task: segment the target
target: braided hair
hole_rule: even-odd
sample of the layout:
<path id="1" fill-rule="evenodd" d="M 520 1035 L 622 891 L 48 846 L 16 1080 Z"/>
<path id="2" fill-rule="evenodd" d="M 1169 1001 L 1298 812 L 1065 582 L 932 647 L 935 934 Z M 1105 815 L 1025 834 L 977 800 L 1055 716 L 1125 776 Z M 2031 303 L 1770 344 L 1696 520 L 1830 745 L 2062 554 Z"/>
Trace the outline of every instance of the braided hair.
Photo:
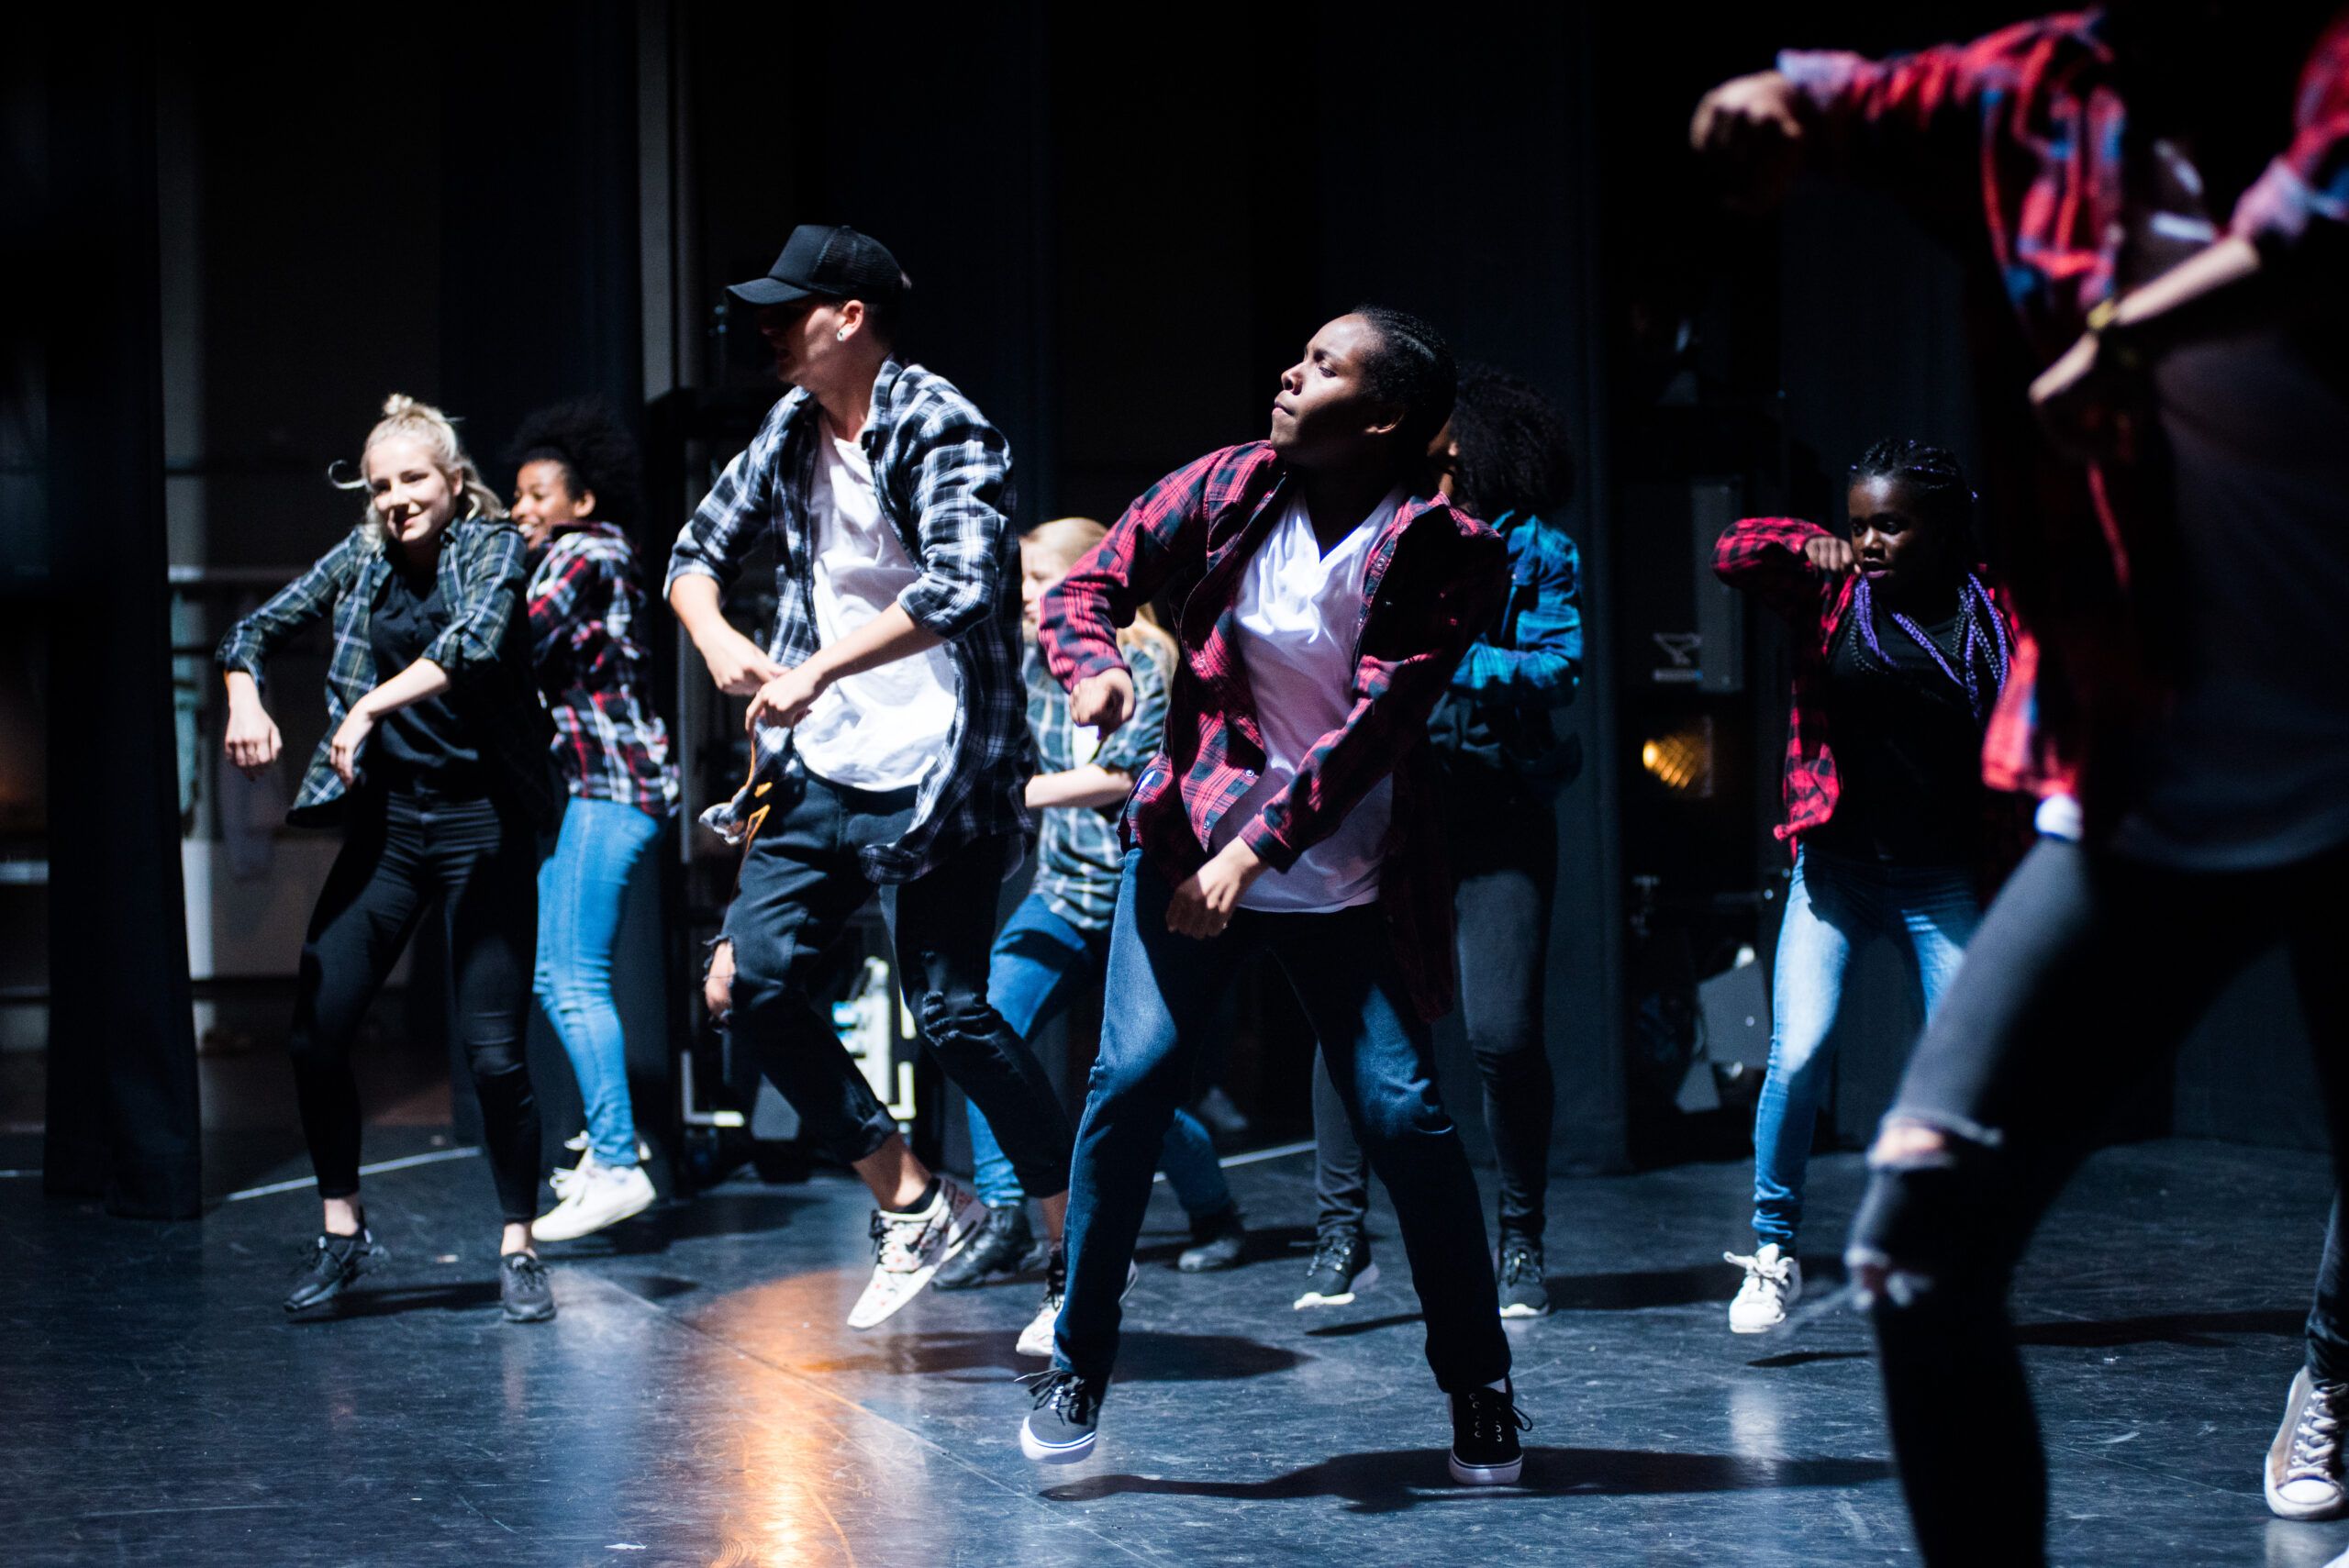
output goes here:
<path id="1" fill-rule="evenodd" d="M 1472 361 L 1461 367 L 1458 396 L 1452 414 L 1452 432 L 1459 450 L 1453 471 L 1455 498 L 1464 512 L 1489 522 L 1511 514 L 1552 517 L 1571 501 L 1575 484 L 1575 455 L 1564 415 L 1548 396 L 1525 380 L 1488 364 Z"/>
<path id="2" fill-rule="evenodd" d="M 1451 348 L 1434 328 L 1418 317 L 1388 307 L 1362 304 L 1350 313 L 1367 321 L 1380 340 L 1363 365 L 1363 384 L 1372 398 L 1398 406 L 1403 413 L 1394 439 L 1406 462 L 1417 463 L 1453 412 L 1458 387 L 1457 367 Z"/>
<path id="3" fill-rule="evenodd" d="M 634 439 L 606 403 L 597 398 L 578 398 L 539 409 L 524 420 L 507 451 L 507 461 L 518 468 L 540 460 L 559 464 L 566 492 L 574 500 L 592 492 L 599 519 L 623 525 L 633 522 L 640 484 L 640 461 Z"/>
<path id="4" fill-rule="evenodd" d="M 2005 618 L 1976 570 L 1964 566 L 1959 595 L 1960 639 L 1954 663 L 1911 617 L 1894 609 L 1886 617 L 1927 653 L 1940 672 L 1961 688 L 1976 723 L 1985 722 L 2004 687 L 2010 670 L 2012 648 Z M 1971 554 L 1971 516 L 1976 498 L 1956 457 L 1946 450 L 1910 439 L 1886 439 L 1876 442 L 1849 471 L 1853 480 L 1877 479 L 1901 484 L 1922 513 L 1933 519 L 1961 562 Z M 1861 573 L 1854 584 L 1853 617 L 1858 636 L 1854 651 L 1863 662 L 1887 672 L 1894 668 L 1879 639 L 1877 609 L 1868 578 Z"/>

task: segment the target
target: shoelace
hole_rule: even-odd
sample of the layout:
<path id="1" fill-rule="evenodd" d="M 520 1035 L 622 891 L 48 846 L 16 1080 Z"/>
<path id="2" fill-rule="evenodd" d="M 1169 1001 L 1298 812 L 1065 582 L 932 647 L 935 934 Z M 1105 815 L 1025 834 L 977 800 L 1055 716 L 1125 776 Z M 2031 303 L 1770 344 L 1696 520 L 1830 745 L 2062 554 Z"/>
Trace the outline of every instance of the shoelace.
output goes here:
<path id="1" fill-rule="evenodd" d="M 514 1253 L 500 1261 L 527 1285 L 533 1286 L 542 1285 L 546 1282 L 547 1273 L 543 1261 L 529 1253 Z"/>
<path id="2" fill-rule="evenodd" d="M 1334 1235 L 1319 1240 L 1308 1273 L 1350 1273 L 1355 1245 L 1351 1236 Z"/>
<path id="3" fill-rule="evenodd" d="M 1532 1429 L 1532 1419 L 1516 1406 L 1512 1393 L 1503 1389 L 1477 1388 L 1467 1392 L 1469 1436 L 1475 1442 L 1497 1446 L 1507 1440 L 1512 1430 L 1524 1431 Z"/>
<path id="4" fill-rule="evenodd" d="M 1090 1424 L 1099 1406 L 1099 1395 L 1085 1377 L 1068 1369 L 1056 1367 L 1039 1373 L 1024 1374 L 1014 1381 L 1030 1391 L 1034 1410 L 1051 1408 L 1063 1418 L 1078 1425 Z"/>
<path id="5" fill-rule="evenodd" d="M 2341 1439 L 2341 1417 L 2332 1405 L 2340 1391 L 2320 1383 L 2312 1385 L 2310 1396 L 2295 1428 L 2286 1479 L 2313 1478 L 2338 1481 L 2338 1453 Z"/>
<path id="6" fill-rule="evenodd" d="M 1743 1268 L 1751 1279 L 1764 1280 L 1783 1289 L 1790 1284 L 1794 1258 L 1783 1254 L 1776 1263 L 1765 1265 L 1760 1262 L 1758 1255 L 1742 1255 L 1724 1251 L 1723 1256 L 1725 1262 Z"/>
<path id="7" fill-rule="evenodd" d="M 1520 1244 L 1503 1249 L 1501 1261 L 1503 1284 L 1514 1284 L 1530 1273 L 1538 1282 L 1543 1274 L 1540 1251 L 1530 1245 Z"/>
<path id="8" fill-rule="evenodd" d="M 314 1267 L 337 1251 L 333 1242 L 342 1241 L 350 1244 L 340 1250 L 336 1261 L 338 1266 L 347 1266 L 351 1258 L 368 1244 L 364 1231 L 357 1235 L 345 1237 L 326 1233 L 320 1234 L 298 1253 L 298 1262 L 305 1267 Z"/>
<path id="9" fill-rule="evenodd" d="M 922 1241 L 931 1225 L 929 1217 L 892 1218 L 876 1209 L 871 1214 L 870 1237 L 874 1243 L 876 1267 L 888 1272 L 911 1273 L 918 1267 Z"/>

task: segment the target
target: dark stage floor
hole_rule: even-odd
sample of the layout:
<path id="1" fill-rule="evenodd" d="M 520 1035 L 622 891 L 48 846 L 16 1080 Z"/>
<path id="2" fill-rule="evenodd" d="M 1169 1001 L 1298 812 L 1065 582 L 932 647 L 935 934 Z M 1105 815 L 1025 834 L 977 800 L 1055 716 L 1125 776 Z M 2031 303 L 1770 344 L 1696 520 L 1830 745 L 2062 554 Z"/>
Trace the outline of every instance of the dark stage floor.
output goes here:
<path id="1" fill-rule="evenodd" d="M 1553 1187 L 1552 1319 L 1512 1327 L 1521 1396 L 1536 1420 L 1522 1488 L 1469 1495 L 1444 1484 L 1442 1410 L 1427 1380 L 1398 1246 L 1385 1250 L 1390 1284 L 1330 1317 L 1292 1312 L 1311 1210 L 1308 1161 L 1292 1155 L 1233 1172 L 1263 1243 L 1254 1263 L 1229 1276 L 1180 1276 L 1170 1268 L 1180 1216 L 1162 1191 L 1098 1458 L 1070 1472 L 1039 1473 L 1017 1453 L 1014 1333 L 1035 1305 L 1031 1284 L 929 1297 L 862 1337 L 841 1326 L 866 1259 L 862 1190 L 830 1176 L 799 1187 L 738 1184 L 558 1253 L 559 1321 L 517 1329 L 496 1319 L 486 1173 L 474 1157 L 417 1163 L 370 1180 L 373 1222 L 396 1256 L 334 1322 L 289 1325 L 275 1303 L 316 1210 L 301 1192 L 226 1203 L 203 1224 L 157 1229 L 40 1199 L 33 1180 L 1 1180 L 0 1505 L 9 1563 L 810 1565 L 1508 1562 L 1817 1565 L 1913 1560 L 1880 1425 L 1862 1323 L 1835 1316 L 1787 1339 L 1732 1339 L 1723 1327 L 1745 1172 L 1714 1165 Z M 2298 1355 L 2298 1320 L 2321 1236 L 2321 1162 L 2307 1156 L 2174 1141 L 2102 1154 L 2045 1230 L 2017 1301 L 2054 1452 L 2056 1560 L 2076 1564 L 2321 1563 L 2349 1542 L 2349 1527 L 2272 1523 L 2258 1496 L 2257 1469 Z M 1856 1159 L 1822 1161 L 1814 1184 L 1821 1254 L 1857 1190 Z M 372 1133 L 371 1160 L 429 1151 L 425 1129 Z"/>

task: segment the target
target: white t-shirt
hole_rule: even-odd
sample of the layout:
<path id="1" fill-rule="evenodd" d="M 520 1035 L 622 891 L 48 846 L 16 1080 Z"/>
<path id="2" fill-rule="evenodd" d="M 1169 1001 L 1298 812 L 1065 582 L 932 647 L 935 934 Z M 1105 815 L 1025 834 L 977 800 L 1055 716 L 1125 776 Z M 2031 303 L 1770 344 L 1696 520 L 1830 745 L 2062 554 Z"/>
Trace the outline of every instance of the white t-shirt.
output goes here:
<path id="1" fill-rule="evenodd" d="M 1398 486 L 1350 534 L 1322 553 L 1302 493 L 1292 499 L 1249 563 L 1237 604 L 1238 644 L 1264 736 L 1268 759 L 1256 784 L 1218 820 L 1210 847 L 1219 851 L 1255 820 L 1266 802 L 1288 787 L 1301 761 L 1322 737 L 1341 726 L 1350 713 L 1366 570 L 1371 549 L 1407 497 Z M 1283 913 L 1325 913 L 1375 901 L 1392 816 L 1392 779 L 1382 777 L 1332 833 L 1304 852 L 1286 872 L 1266 872 L 1240 900 L 1242 907 Z"/>
<path id="2" fill-rule="evenodd" d="M 794 742 L 808 771 L 842 786 L 884 792 L 917 784 L 940 762 L 956 710 L 959 678 L 944 648 L 939 648 L 837 680 L 797 726 Z M 859 441 L 839 439 L 819 418 L 818 460 L 811 496 L 813 601 L 819 643 L 835 645 L 889 606 L 920 574 L 892 525 L 883 517 L 867 455 Z"/>

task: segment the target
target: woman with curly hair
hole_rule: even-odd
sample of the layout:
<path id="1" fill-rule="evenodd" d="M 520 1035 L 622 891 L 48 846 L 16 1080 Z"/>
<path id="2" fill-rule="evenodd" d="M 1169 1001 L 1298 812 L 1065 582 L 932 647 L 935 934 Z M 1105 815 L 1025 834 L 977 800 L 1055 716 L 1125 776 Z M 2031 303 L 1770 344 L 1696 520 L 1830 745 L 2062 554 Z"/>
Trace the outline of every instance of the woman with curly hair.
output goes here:
<path id="1" fill-rule="evenodd" d="M 1714 551 L 1716 574 L 1785 617 L 1797 636 L 1792 728 L 1784 776 L 1787 815 L 1776 836 L 1797 847 L 1772 984 L 1773 1041 L 1755 1119 L 1754 1255 L 1724 1254 L 1745 1273 L 1729 1313 L 1732 1333 L 1759 1333 L 1782 1321 L 1802 1290 L 1796 1244 L 1806 1169 L 1846 976 L 1855 950 L 1877 935 L 1895 941 L 1925 1015 L 1936 1011 L 1980 917 L 1979 867 L 1998 854 L 2013 819 L 1981 783 L 1982 731 L 2010 672 L 2011 632 L 2002 597 L 1970 557 L 1972 495 L 1956 459 L 1943 450 L 1909 440 L 1877 442 L 1850 471 L 1848 538 L 1798 518 L 1746 518 L 1724 532 Z"/>
<path id="2" fill-rule="evenodd" d="M 267 656 L 311 622 L 331 615 L 335 642 L 325 691 L 329 724 L 288 817 L 297 826 L 341 824 L 347 837 L 321 893 L 303 947 L 291 1049 L 301 1116 L 324 1207 L 324 1223 L 284 1304 L 293 1313 L 329 1304 L 386 1255 L 368 1228 L 359 1185 L 362 1117 L 349 1052 L 367 1009 L 428 909 L 437 902 L 447 937 L 452 1013 L 472 1071 L 502 1216 L 500 1282 L 505 1317 L 513 1321 L 544 1321 L 556 1307 L 531 1237 L 541 1130 L 522 1047 L 536 911 L 537 833 L 553 825 L 558 799 L 547 764 L 548 722 L 531 684 L 526 620 L 518 608 L 526 575 L 524 542 L 440 409 L 395 395 L 364 444 L 359 477 L 336 484 L 368 493 L 366 518 L 298 579 L 230 628 L 216 655 L 228 688 L 228 760 L 252 777 L 273 765 L 283 744 L 257 686 Z"/>
<path id="3" fill-rule="evenodd" d="M 586 1122 L 576 1168 L 555 1173 L 559 1202 L 534 1227 L 540 1239 L 559 1241 L 584 1236 L 641 1212 L 656 1196 L 643 1167 L 627 1079 L 625 1037 L 613 990 L 612 968 L 629 878 L 679 802 L 680 785 L 663 722 L 643 698 L 650 662 L 639 631 L 647 595 L 624 524 L 632 517 L 639 463 L 634 441 L 608 410 L 594 401 L 574 401 L 538 411 L 523 422 L 510 454 L 518 466 L 513 513 L 533 551 L 526 603 L 537 684 L 555 721 L 554 761 L 567 791 L 559 834 L 540 870 L 536 992 L 575 1071 Z"/>
<path id="4" fill-rule="evenodd" d="M 1577 550 L 1556 523 L 1575 487 L 1572 445 L 1561 410 L 1533 385 L 1489 365 L 1464 365 L 1453 415 L 1431 450 L 1440 494 L 1502 534 L 1510 563 L 1510 594 L 1499 617 L 1464 656 L 1430 722 L 1451 872 L 1463 1021 L 1483 1082 L 1486 1125 L 1495 1146 L 1500 1177 L 1497 1266 L 1501 1316 L 1536 1318 L 1551 1310 L 1544 1278 L 1545 1200 L 1554 1094 L 1543 1026 L 1543 984 L 1557 851 L 1553 800 L 1579 768 L 1579 746 L 1557 733 L 1553 716 L 1574 698 L 1583 657 Z M 1325 1068 L 1314 1076 L 1319 1202 L 1318 1241 L 1298 1309 L 1346 1303 L 1377 1279 L 1364 1228 L 1368 1207 L 1367 1166 Z"/>

